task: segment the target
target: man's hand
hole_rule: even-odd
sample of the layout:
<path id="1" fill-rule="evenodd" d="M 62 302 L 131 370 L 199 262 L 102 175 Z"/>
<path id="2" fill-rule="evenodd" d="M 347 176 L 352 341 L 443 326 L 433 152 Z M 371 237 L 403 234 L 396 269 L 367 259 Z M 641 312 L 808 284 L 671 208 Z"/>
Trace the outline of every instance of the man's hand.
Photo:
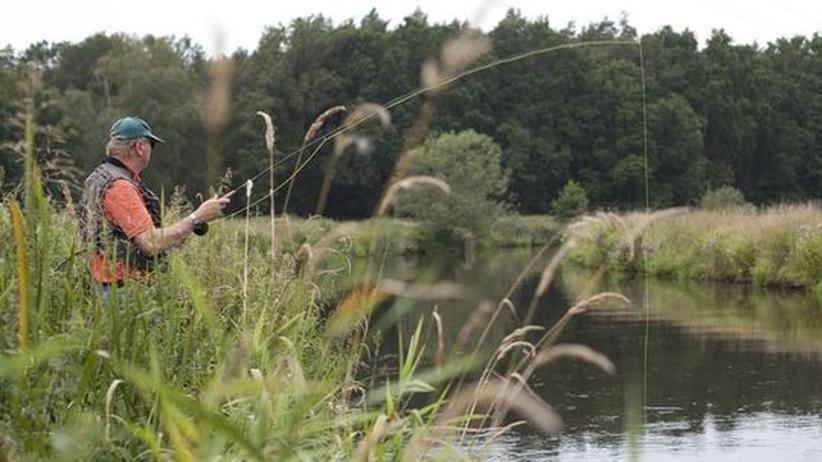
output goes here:
<path id="1" fill-rule="evenodd" d="M 135 236 L 134 241 L 139 250 L 146 256 L 153 256 L 165 251 L 182 243 L 189 234 L 193 231 L 192 222 L 188 219 L 183 219 L 176 223 L 165 228 L 153 228 Z M 222 215 L 222 211 L 229 202 L 234 192 L 233 191 L 221 197 L 216 196 L 204 202 L 195 210 L 194 214 L 198 220 L 205 222 L 209 222 Z"/>
<path id="2" fill-rule="evenodd" d="M 217 218 L 222 215 L 222 210 L 229 204 L 231 196 L 237 191 L 232 191 L 225 195 L 220 197 L 216 196 L 203 202 L 194 212 L 194 214 L 198 220 L 205 222 L 209 222 Z"/>

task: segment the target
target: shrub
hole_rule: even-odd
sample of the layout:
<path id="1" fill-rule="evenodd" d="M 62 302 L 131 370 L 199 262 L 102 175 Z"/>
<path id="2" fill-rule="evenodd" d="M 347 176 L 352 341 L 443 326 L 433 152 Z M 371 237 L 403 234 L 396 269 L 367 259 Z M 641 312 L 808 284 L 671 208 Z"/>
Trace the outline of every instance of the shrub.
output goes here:
<path id="1" fill-rule="evenodd" d="M 501 149 L 490 137 L 469 130 L 457 133 L 448 133 L 432 138 L 414 152 L 410 175 L 424 175 L 436 177 L 446 182 L 451 187 L 451 193 L 446 195 L 439 189 L 424 185 L 404 191 L 397 202 L 395 209 L 398 215 L 412 217 L 423 222 L 425 226 L 424 234 L 437 240 L 464 239 L 470 236 L 477 238 L 484 236 L 492 225 L 505 210 L 505 205 L 500 199 L 506 190 L 509 182 L 509 173 L 503 170 L 500 163 L 502 154 Z"/>
<path id="2" fill-rule="evenodd" d="M 557 198 L 552 203 L 552 211 L 556 218 L 561 221 L 567 221 L 588 211 L 588 204 L 589 206 L 587 195 L 583 187 L 570 179 L 563 188 Z"/>
<path id="3" fill-rule="evenodd" d="M 705 192 L 700 199 L 700 207 L 709 210 L 714 210 L 747 205 L 747 203 L 742 192 L 735 188 L 730 186 L 723 186 L 716 189 L 712 189 Z"/>

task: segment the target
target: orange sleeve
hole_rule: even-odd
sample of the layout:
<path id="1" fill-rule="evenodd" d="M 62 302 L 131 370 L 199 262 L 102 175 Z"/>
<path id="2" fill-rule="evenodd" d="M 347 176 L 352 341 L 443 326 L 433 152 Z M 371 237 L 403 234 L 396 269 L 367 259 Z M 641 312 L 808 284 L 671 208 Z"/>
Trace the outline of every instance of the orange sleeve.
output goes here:
<path id="1" fill-rule="evenodd" d="M 103 198 L 103 211 L 111 221 L 122 229 L 128 240 L 154 227 L 151 217 L 143 202 L 139 192 L 136 187 L 126 180 L 118 179 L 113 182 L 106 191 Z"/>

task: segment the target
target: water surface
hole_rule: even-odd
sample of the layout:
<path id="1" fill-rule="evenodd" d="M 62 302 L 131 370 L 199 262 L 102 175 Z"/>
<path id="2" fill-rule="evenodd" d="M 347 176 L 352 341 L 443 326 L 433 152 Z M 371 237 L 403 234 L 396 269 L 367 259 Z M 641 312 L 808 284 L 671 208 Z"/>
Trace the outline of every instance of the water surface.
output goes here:
<path id="1" fill-rule="evenodd" d="M 529 382 L 536 393 L 557 409 L 565 423 L 559 435 L 546 436 L 524 426 L 488 444 L 482 456 L 491 460 L 620 460 L 795 461 L 822 461 L 822 305 L 804 292 L 768 291 L 733 285 L 606 277 L 599 280 L 590 272 L 566 266 L 560 271 L 552 288 L 539 303 L 534 324 L 549 326 L 582 295 L 604 290 L 621 292 L 632 300 L 631 307 L 595 310 L 574 319 L 563 332 L 558 342 L 583 343 L 607 355 L 617 366 L 616 376 L 609 376 L 588 364 L 568 361 L 538 371 Z M 383 267 L 383 276 L 408 280 L 419 277 L 428 282 L 447 280 L 461 282 L 472 289 L 468 300 L 420 302 L 406 314 L 399 327 L 406 337 L 419 316 L 428 316 L 435 305 L 443 320 L 447 347 L 451 347 L 459 331 L 481 300 L 499 301 L 531 255 L 520 253 L 504 253 L 479 258 L 469 264 L 461 262 L 439 265 L 429 262 L 396 260 Z M 511 298 L 517 314 L 506 310 L 493 327 L 487 344 L 494 345 L 519 325 L 540 275 L 532 273 Z M 433 339 L 429 337 L 429 351 L 434 351 Z"/>

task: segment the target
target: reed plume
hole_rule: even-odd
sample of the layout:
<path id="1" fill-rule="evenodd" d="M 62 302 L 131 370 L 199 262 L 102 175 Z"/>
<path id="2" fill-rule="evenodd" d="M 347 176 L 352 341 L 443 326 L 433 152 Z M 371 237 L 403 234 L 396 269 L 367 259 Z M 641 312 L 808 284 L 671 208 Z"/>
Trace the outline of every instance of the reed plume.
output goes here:
<path id="1" fill-rule="evenodd" d="M 328 163 L 315 210 L 315 215 L 322 215 L 326 204 L 332 181 L 335 172 L 337 160 L 348 147 L 355 145 L 364 138 L 358 135 L 345 133 L 337 135 L 334 139 L 335 145 L 334 150 Z M 344 127 L 357 127 L 366 121 L 377 118 L 384 130 L 389 128 L 391 123 L 391 116 L 387 109 L 380 105 L 373 103 L 364 103 L 357 106 L 346 118 L 343 124 Z"/>
<path id="2" fill-rule="evenodd" d="M 331 117 L 339 113 L 346 111 L 346 106 L 339 105 L 330 108 L 325 111 L 316 118 L 309 128 L 304 137 L 302 146 L 299 151 L 295 164 L 293 173 L 289 181 L 283 206 L 283 215 L 286 216 L 288 207 L 294 183 L 295 183 L 297 174 L 301 166 L 302 156 L 309 143 L 314 139 L 319 131 Z"/>
<path id="3" fill-rule="evenodd" d="M 262 111 L 258 111 L 255 113 L 263 118 L 265 125 L 265 132 L 264 136 L 267 150 L 269 154 L 269 186 L 270 214 L 270 231 L 271 245 L 270 250 L 272 259 L 276 256 L 275 210 L 274 194 L 275 190 L 274 175 L 274 161 L 275 131 L 271 117 L 266 113 Z"/>
<path id="4" fill-rule="evenodd" d="M 203 119 L 209 137 L 208 154 L 208 184 L 213 185 L 219 181 L 222 170 L 222 151 L 226 128 L 230 119 L 231 103 L 231 95 L 230 91 L 232 74 L 232 68 L 231 61 L 224 57 L 213 61 L 208 68 L 209 82 L 209 87 L 204 97 L 204 107 Z"/>

